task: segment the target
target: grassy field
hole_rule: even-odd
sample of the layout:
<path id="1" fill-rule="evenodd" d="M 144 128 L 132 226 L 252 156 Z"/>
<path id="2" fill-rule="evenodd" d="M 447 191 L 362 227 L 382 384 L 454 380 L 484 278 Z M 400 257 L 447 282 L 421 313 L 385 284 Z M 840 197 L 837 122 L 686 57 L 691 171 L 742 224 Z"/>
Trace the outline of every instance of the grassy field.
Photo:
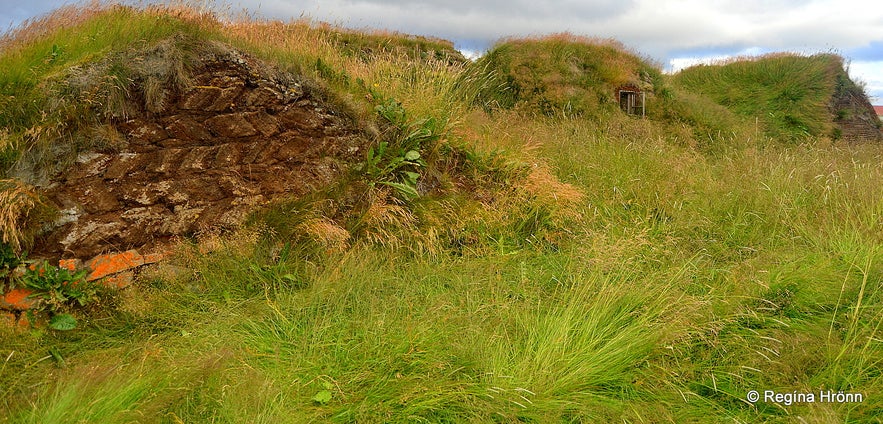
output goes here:
<path id="1" fill-rule="evenodd" d="M 350 215 L 322 216 L 327 227 L 303 226 L 319 199 L 293 201 L 256 214 L 249 225 L 232 234 L 205 234 L 183 243 L 166 265 L 143 271 L 134 287 L 102 296 L 99 303 L 73 310 L 81 325 L 71 332 L 0 328 L 0 422 L 27 423 L 101 422 L 292 422 L 676 422 L 881 422 L 883 411 L 883 147 L 876 145 L 835 146 L 821 137 L 797 143 L 759 137 L 730 111 L 655 74 L 659 90 L 669 86 L 673 94 L 655 104 L 682 108 L 637 120 L 610 109 L 579 117 L 475 107 L 494 80 L 447 52 L 445 43 L 379 33 L 366 36 L 303 22 L 286 24 L 247 21 L 226 25 L 189 11 L 77 10 L 55 14 L 54 31 L 23 31 L 6 40 L 0 56 L 0 117 L 6 172 L 22 151 L 39 142 L 59 142 L 68 131 L 88 125 L 50 107 L 52 98 L 40 88 L 68 66 L 179 33 L 225 41 L 314 80 L 367 123 L 375 118 L 374 105 L 364 100 L 364 86 L 401 103 L 413 125 L 431 117 L 438 137 L 421 147 L 430 172 L 465 174 L 478 195 L 451 193 L 394 204 L 371 216 L 371 205 Z M 861 403 L 746 401 L 750 390 L 785 393 L 830 391 L 863 394 Z M 694 128 L 717 117 L 733 125 L 724 131 Z M 329 228 L 345 229 L 351 236 L 342 243 Z M 353 50 L 353 38 L 376 47 Z"/>

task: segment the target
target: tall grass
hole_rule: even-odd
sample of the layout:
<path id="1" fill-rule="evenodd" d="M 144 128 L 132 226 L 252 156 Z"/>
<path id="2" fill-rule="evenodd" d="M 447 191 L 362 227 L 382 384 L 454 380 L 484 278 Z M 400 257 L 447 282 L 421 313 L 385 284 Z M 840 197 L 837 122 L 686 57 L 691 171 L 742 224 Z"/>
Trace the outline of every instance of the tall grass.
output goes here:
<path id="1" fill-rule="evenodd" d="M 541 419 L 553 410 L 571 419 L 600 420 L 612 418 L 607 408 L 620 408 L 631 399 L 640 397 L 642 390 L 633 383 L 640 378 L 640 368 L 648 359 L 655 344 L 659 342 L 666 326 L 662 320 L 677 309 L 664 284 L 653 285 L 653 296 L 644 297 L 636 293 L 630 283 L 637 279 L 627 276 L 607 275 L 591 270 L 581 270 L 559 282 L 554 293 L 538 307 L 520 308 L 503 316 L 512 320 L 483 349 L 487 354 L 490 372 L 486 378 L 492 386 L 487 395 L 502 403 L 511 403 L 523 410 L 523 414 Z"/>

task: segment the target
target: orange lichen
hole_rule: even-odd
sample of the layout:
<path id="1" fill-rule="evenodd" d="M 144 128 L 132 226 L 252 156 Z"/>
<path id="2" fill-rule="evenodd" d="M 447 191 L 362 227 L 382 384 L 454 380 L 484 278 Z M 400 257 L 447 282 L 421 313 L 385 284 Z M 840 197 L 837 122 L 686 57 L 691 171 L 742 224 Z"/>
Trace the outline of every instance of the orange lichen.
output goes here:
<path id="1" fill-rule="evenodd" d="M 82 266 L 82 262 L 78 259 L 63 259 L 59 261 L 59 268 L 63 268 L 71 271 L 75 271 Z"/>
<path id="2" fill-rule="evenodd" d="M 32 308 L 36 302 L 36 300 L 28 298 L 33 294 L 32 290 L 21 288 L 17 288 L 6 292 L 0 300 L 0 304 L 6 309 L 21 310 L 26 310 Z"/>
<path id="3" fill-rule="evenodd" d="M 109 275 L 116 274 L 126 270 L 132 269 L 145 263 L 145 258 L 135 250 L 130 250 L 123 253 L 100 255 L 89 261 L 88 266 L 92 271 L 87 277 L 87 281 L 93 281 Z"/>

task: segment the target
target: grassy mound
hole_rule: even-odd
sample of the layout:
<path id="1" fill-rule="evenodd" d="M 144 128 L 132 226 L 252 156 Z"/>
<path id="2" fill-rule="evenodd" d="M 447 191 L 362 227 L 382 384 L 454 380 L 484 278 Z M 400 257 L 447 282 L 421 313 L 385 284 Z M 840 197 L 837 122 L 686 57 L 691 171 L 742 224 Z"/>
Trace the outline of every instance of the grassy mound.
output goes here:
<path id="1" fill-rule="evenodd" d="M 843 122 L 848 116 L 872 115 L 866 95 L 849 77 L 844 68 L 843 59 L 837 55 L 825 54 L 806 56 L 787 54 L 774 54 L 750 59 L 741 59 L 718 65 L 699 65 L 681 71 L 674 76 L 673 83 L 677 86 L 707 96 L 741 116 L 754 120 L 762 126 L 768 136 L 777 139 L 794 141 L 823 136 L 839 139 L 843 136 Z M 845 106 L 837 101 L 842 98 L 854 98 L 867 106 L 851 108 L 849 101 Z M 879 120 L 864 119 L 872 128 L 879 128 Z M 879 139 L 879 134 L 870 131 L 871 139 Z"/>
<path id="2" fill-rule="evenodd" d="M 537 39 L 524 39 L 510 40 L 500 43 L 474 64 L 474 68 L 485 74 L 476 101 L 486 108 L 518 108 L 553 116 L 596 115 L 614 110 L 618 107 L 617 89 L 628 84 L 649 92 L 655 91 L 661 83 L 661 73 L 656 67 L 627 50 L 624 46 L 612 40 L 589 39 L 566 34 L 561 34 Z"/>

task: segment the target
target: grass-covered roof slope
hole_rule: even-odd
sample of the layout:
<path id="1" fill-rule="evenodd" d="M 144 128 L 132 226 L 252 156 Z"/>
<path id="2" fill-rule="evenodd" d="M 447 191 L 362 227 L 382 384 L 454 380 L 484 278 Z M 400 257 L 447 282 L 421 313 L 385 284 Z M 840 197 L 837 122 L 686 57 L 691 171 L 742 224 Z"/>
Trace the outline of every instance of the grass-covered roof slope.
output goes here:
<path id="1" fill-rule="evenodd" d="M 864 91 L 850 79 L 841 57 L 833 54 L 820 54 L 809 56 L 790 54 L 774 54 L 755 58 L 744 58 L 720 64 L 694 66 L 677 73 L 673 79 L 674 84 L 688 90 L 707 96 L 741 116 L 757 121 L 771 138 L 786 140 L 803 140 L 812 137 L 827 137 L 851 141 L 880 140 L 879 123 Z"/>
<path id="2" fill-rule="evenodd" d="M 613 40 L 579 37 L 568 34 L 560 34 L 534 39 L 517 39 L 507 40 L 498 44 L 477 62 L 475 67 L 486 74 L 477 99 L 480 104 L 487 108 L 522 108 L 550 116 L 559 115 L 571 116 L 595 114 L 603 110 L 611 110 L 617 106 L 616 92 L 618 88 L 627 85 L 635 86 L 647 91 L 653 91 L 661 82 L 661 72 L 657 67 L 629 51 L 621 44 Z"/>

